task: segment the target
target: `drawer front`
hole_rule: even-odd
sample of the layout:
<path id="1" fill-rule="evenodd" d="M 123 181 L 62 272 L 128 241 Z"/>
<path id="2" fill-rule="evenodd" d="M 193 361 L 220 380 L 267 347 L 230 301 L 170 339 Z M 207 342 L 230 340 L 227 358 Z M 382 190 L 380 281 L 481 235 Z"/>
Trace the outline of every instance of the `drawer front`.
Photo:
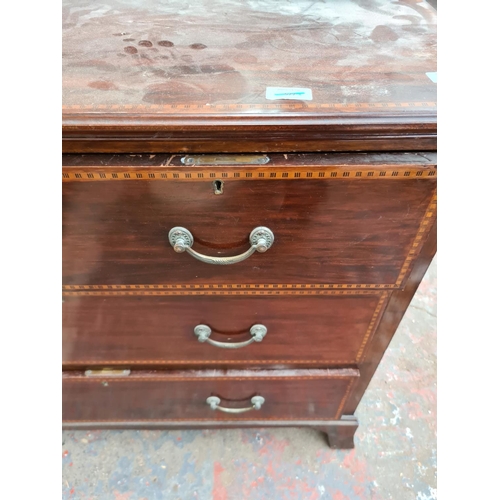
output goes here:
<path id="1" fill-rule="evenodd" d="M 173 180 L 147 180 L 147 169 L 142 180 L 118 180 L 63 183 L 63 281 L 69 287 L 147 285 L 159 284 L 169 286 L 229 284 L 247 286 L 266 284 L 336 284 L 340 286 L 351 284 L 394 287 L 403 285 L 411 260 L 424 236 L 432 206 L 435 184 L 434 179 L 382 180 L 321 180 L 225 180 L 222 195 L 214 194 L 213 180 L 184 182 Z M 187 253 L 176 253 L 169 242 L 169 230 L 179 226 L 188 229 L 194 237 L 193 249 L 204 255 L 221 257 L 243 254 L 249 247 L 249 235 L 255 227 L 266 226 L 275 236 L 273 246 L 264 253 L 256 252 L 245 260 L 234 265 L 220 266 L 199 261 Z"/>
<path id="2" fill-rule="evenodd" d="M 279 419 L 316 420 L 321 419 L 334 420 L 340 417 L 344 402 L 353 383 L 359 374 L 356 370 L 315 370 L 271 371 L 185 372 L 134 374 L 124 378 L 87 377 L 69 372 L 63 375 L 63 422 L 155 421 L 230 420 L 270 420 Z M 218 407 L 250 410 L 240 413 L 229 413 L 211 408 L 207 402 L 208 397 L 215 397 L 220 400 Z M 252 409 L 254 396 L 259 396 L 265 400 L 259 409 Z"/>
<path id="3" fill-rule="evenodd" d="M 215 364 L 219 367 L 232 364 L 259 365 L 290 365 L 304 363 L 328 366 L 335 364 L 354 364 L 358 362 L 384 308 L 387 292 L 364 291 L 357 295 L 339 290 L 338 295 L 318 296 L 194 296 L 188 297 L 142 296 L 84 296 L 81 292 L 65 295 L 63 307 L 63 362 L 68 366 L 90 366 L 114 364 L 154 366 L 158 365 Z M 255 325 L 262 325 L 266 328 L 265 336 L 260 339 L 262 328 Z"/>

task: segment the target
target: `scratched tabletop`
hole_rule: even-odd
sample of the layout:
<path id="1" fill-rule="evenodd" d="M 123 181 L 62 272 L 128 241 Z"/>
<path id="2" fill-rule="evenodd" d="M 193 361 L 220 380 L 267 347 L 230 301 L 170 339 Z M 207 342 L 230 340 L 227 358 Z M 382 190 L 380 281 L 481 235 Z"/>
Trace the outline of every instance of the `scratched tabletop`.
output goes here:
<path id="1" fill-rule="evenodd" d="M 198 114 L 210 114 L 218 111 L 255 114 L 285 114 L 289 112 L 328 113 L 333 110 L 348 114 L 374 112 L 404 114 L 435 110 L 436 87 L 431 74 L 436 71 L 436 10 L 420 0 L 389 1 L 383 0 L 235 0 L 168 0 L 109 0 L 103 1 L 63 0 L 63 111 L 72 115 L 91 112 L 112 113 Z M 300 89 L 286 100 L 265 92 L 269 88 Z"/>

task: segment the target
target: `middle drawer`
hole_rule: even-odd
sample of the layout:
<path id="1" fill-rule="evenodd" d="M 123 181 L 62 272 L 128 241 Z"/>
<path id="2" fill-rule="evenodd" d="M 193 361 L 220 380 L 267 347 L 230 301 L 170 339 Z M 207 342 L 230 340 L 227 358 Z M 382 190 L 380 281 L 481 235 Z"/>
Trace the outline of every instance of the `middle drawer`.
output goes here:
<path id="1" fill-rule="evenodd" d="M 124 296 L 102 295 L 92 296 L 76 293 L 64 295 L 63 312 L 63 363 L 66 368 L 88 366 L 116 365 L 153 366 L 176 365 L 180 366 L 216 364 L 218 368 L 243 363 L 245 367 L 263 365 L 277 367 L 310 364 L 317 366 L 350 365 L 358 362 L 382 312 L 387 292 L 361 292 L 357 295 L 299 296 L 174 296 Z"/>

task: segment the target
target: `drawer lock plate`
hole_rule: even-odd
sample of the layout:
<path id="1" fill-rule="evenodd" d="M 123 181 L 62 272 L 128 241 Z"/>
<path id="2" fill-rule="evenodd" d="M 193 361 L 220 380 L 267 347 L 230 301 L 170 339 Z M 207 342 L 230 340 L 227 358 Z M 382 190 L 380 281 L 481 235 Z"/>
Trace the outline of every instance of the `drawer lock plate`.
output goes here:
<path id="1" fill-rule="evenodd" d="M 129 376 L 131 372 L 130 369 L 101 368 L 103 369 L 89 369 L 84 372 L 86 377 L 124 377 Z"/>
<path id="2" fill-rule="evenodd" d="M 263 165 L 269 163 L 269 157 L 265 155 L 187 155 L 180 160 L 185 165 L 210 165 L 214 166 L 219 165 Z"/>

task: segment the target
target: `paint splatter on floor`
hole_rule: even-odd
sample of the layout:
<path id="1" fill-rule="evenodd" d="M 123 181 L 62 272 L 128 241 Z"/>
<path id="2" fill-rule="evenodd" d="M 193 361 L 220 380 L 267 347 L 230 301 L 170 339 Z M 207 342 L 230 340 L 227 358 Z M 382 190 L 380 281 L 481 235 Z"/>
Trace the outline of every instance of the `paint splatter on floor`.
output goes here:
<path id="1" fill-rule="evenodd" d="M 63 473 L 63 499 L 110 500 L 246 500 L 433 500 L 437 498 L 436 485 L 436 262 L 434 260 L 421 284 L 356 413 L 361 424 L 355 438 L 355 450 L 337 451 L 329 449 L 322 434 L 311 429 L 282 429 L 175 431 L 63 431 L 62 461 Z"/>

